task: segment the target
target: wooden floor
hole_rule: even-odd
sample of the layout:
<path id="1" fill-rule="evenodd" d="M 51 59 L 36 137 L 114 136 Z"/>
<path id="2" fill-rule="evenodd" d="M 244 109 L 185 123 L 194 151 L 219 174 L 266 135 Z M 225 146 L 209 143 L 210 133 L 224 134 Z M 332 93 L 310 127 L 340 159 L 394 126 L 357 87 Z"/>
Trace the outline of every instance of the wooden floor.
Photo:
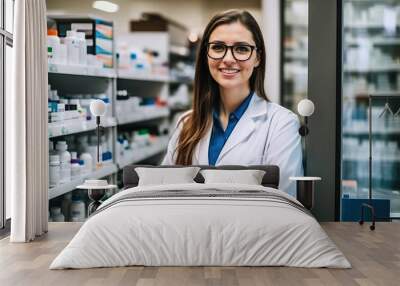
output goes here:
<path id="1" fill-rule="evenodd" d="M 28 244 L 10 244 L 7 238 L 0 241 L 0 286 L 35 285 L 73 286 L 88 285 L 130 285 L 143 286 L 164 285 L 168 286 L 193 285 L 259 286 L 264 285 L 380 285 L 385 286 L 400 285 L 400 223 L 378 223 L 375 231 L 370 231 L 367 225 L 360 226 L 356 223 L 323 223 L 322 225 L 332 239 L 344 253 L 352 264 L 353 268 L 348 270 L 336 269 L 312 269 L 281 267 L 132 267 L 77 270 L 48 270 L 50 263 L 73 236 L 80 227 L 80 223 L 50 223 L 50 231 L 46 236 Z"/>

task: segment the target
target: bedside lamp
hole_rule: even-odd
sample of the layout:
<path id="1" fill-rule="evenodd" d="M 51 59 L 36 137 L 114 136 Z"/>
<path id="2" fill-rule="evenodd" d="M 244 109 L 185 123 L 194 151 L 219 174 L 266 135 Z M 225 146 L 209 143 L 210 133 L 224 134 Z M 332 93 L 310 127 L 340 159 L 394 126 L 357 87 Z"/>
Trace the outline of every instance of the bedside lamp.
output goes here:
<path id="1" fill-rule="evenodd" d="M 309 177 L 305 176 L 303 177 L 290 177 L 289 179 L 297 182 L 297 188 L 296 192 L 297 200 L 301 202 L 307 209 L 311 210 L 314 205 L 314 185 L 315 181 L 319 181 L 322 179 L 319 177 Z M 308 118 L 314 113 L 315 109 L 314 103 L 308 99 L 303 99 L 298 103 L 297 108 L 299 114 L 304 117 L 304 123 L 299 129 L 299 133 L 304 140 L 304 175 L 306 175 L 306 170 L 307 166 L 306 162 L 307 160 L 306 145 L 306 137 L 309 133 L 308 124 Z"/>
<path id="2" fill-rule="evenodd" d="M 103 100 L 96 99 L 91 101 L 90 106 L 90 110 L 92 114 L 96 117 L 97 133 L 97 158 L 96 169 L 100 167 L 101 167 L 99 150 L 100 138 L 100 116 L 103 116 L 106 112 L 106 105 Z"/>
<path id="3" fill-rule="evenodd" d="M 306 165 L 307 160 L 306 143 L 306 136 L 307 136 L 309 132 L 308 126 L 308 117 L 310 117 L 314 112 L 315 108 L 314 104 L 311 100 L 307 99 L 303 99 L 298 103 L 297 108 L 299 114 L 304 117 L 304 125 L 303 125 L 299 128 L 299 132 L 302 137 L 303 139 L 304 137 L 304 173 L 306 176 L 306 171 L 307 163 Z"/>
<path id="4" fill-rule="evenodd" d="M 298 104 L 297 108 L 300 115 L 307 117 L 311 116 L 314 112 L 315 108 L 314 104 L 311 100 L 307 99 L 302 99 Z"/>
<path id="5" fill-rule="evenodd" d="M 88 207 L 88 214 L 89 216 L 96 211 L 101 204 L 101 199 L 105 196 L 107 189 L 113 189 L 117 187 L 116 185 L 109 185 L 107 181 L 108 180 L 86 179 L 83 185 L 77 186 L 78 189 L 88 189 L 88 197 L 90 198 L 91 202 Z M 96 99 L 91 101 L 90 106 L 90 110 L 92 114 L 96 117 L 97 133 L 97 158 L 96 169 L 102 168 L 102 164 L 100 162 L 99 146 L 100 142 L 100 116 L 103 116 L 106 112 L 107 107 L 103 100 Z"/>

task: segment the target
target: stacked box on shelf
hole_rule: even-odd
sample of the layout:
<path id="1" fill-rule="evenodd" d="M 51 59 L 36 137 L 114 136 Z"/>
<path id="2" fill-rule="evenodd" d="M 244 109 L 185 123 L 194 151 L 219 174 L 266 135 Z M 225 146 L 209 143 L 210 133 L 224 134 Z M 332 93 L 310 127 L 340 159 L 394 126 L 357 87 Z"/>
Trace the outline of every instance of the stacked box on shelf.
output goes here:
<path id="1" fill-rule="evenodd" d="M 171 108 L 171 115 L 177 112 L 181 109 L 188 109 L 190 105 L 195 69 L 194 65 L 195 59 L 196 43 L 192 43 L 188 41 L 189 30 L 183 25 L 161 15 L 152 13 L 143 13 L 141 19 L 132 21 L 130 23 L 131 32 L 136 34 L 143 33 L 160 33 L 164 32 L 168 37 L 168 55 L 170 74 L 170 95 L 168 98 L 168 104 Z"/>
<path id="2" fill-rule="evenodd" d="M 173 46 L 187 47 L 187 41 L 188 31 L 185 26 L 178 23 L 161 15 L 153 13 L 142 13 L 142 19 L 138 20 L 132 20 L 130 23 L 130 28 L 131 32 L 168 32 L 170 40 L 170 45 Z"/>
<path id="3" fill-rule="evenodd" d="M 61 37 L 65 37 L 68 30 L 76 31 L 85 33 L 88 54 L 96 55 L 97 58 L 103 62 L 103 67 L 111 68 L 114 66 L 113 57 L 113 23 L 105 20 L 89 17 L 85 18 L 81 17 L 75 17 L 67 16 L 69 17 L 53 16 L 57 26 L 58 34 Z"/>
<path id="4" fill-rule="evenodd" d="M 195 48 L 191 49 L 189 47 L 189 42 L 188 38 L 189 32 L 185 26 L 177 22 L 158 14 L 150 13 L 143 13 L 141 19 L 131 21 L 130 24 L 131 32 L 135 33 L 144 32 L 150 33 L 163 32 L 168 35 L 168 51 L 169 63 L 171 71 L 171 77 L 174 82 L 192 83 L 194 76 L 194 52 Z"/>

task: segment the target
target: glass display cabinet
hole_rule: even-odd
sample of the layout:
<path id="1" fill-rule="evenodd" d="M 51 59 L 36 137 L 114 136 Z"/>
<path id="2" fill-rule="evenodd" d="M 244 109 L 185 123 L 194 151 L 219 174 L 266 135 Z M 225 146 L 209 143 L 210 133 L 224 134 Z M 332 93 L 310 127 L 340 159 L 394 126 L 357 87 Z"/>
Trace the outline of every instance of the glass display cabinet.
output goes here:
<path id="1" fill-rule="evenodd" d="M 400 217 L 400 83 L 400 1 L 384 0 L 386 1 L 349 0 L 343 2 L 342 59 L 342 176 L 341 220 L 358 220 L 360 213 L 359 205 L 362 200 L 368 198 L 370 182 L 372 189 L 372 198 L 377 205 L 377 218 Z M 371 151 L 372 157 L 371 182 L 369 178 L 369 136 L 371 136 Z M 372 128 L 369 134 L 369 119 L 371 119 Z M 372 110 L 369 116 L 369 106 Z"/>

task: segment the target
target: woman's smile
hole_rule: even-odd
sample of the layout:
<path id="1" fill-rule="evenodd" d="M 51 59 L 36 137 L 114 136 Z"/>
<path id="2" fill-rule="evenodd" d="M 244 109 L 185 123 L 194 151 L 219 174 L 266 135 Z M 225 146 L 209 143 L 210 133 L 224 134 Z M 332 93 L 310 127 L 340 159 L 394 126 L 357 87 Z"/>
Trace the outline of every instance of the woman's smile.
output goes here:
<path id="1" fill-rule="evenodd" d="M 224 77 L 228 78 L 232 78 L 241 71 L 239 70 L 241 69 L 231 68 L 220 68 L 219 70 L 222 74 Z"/>

